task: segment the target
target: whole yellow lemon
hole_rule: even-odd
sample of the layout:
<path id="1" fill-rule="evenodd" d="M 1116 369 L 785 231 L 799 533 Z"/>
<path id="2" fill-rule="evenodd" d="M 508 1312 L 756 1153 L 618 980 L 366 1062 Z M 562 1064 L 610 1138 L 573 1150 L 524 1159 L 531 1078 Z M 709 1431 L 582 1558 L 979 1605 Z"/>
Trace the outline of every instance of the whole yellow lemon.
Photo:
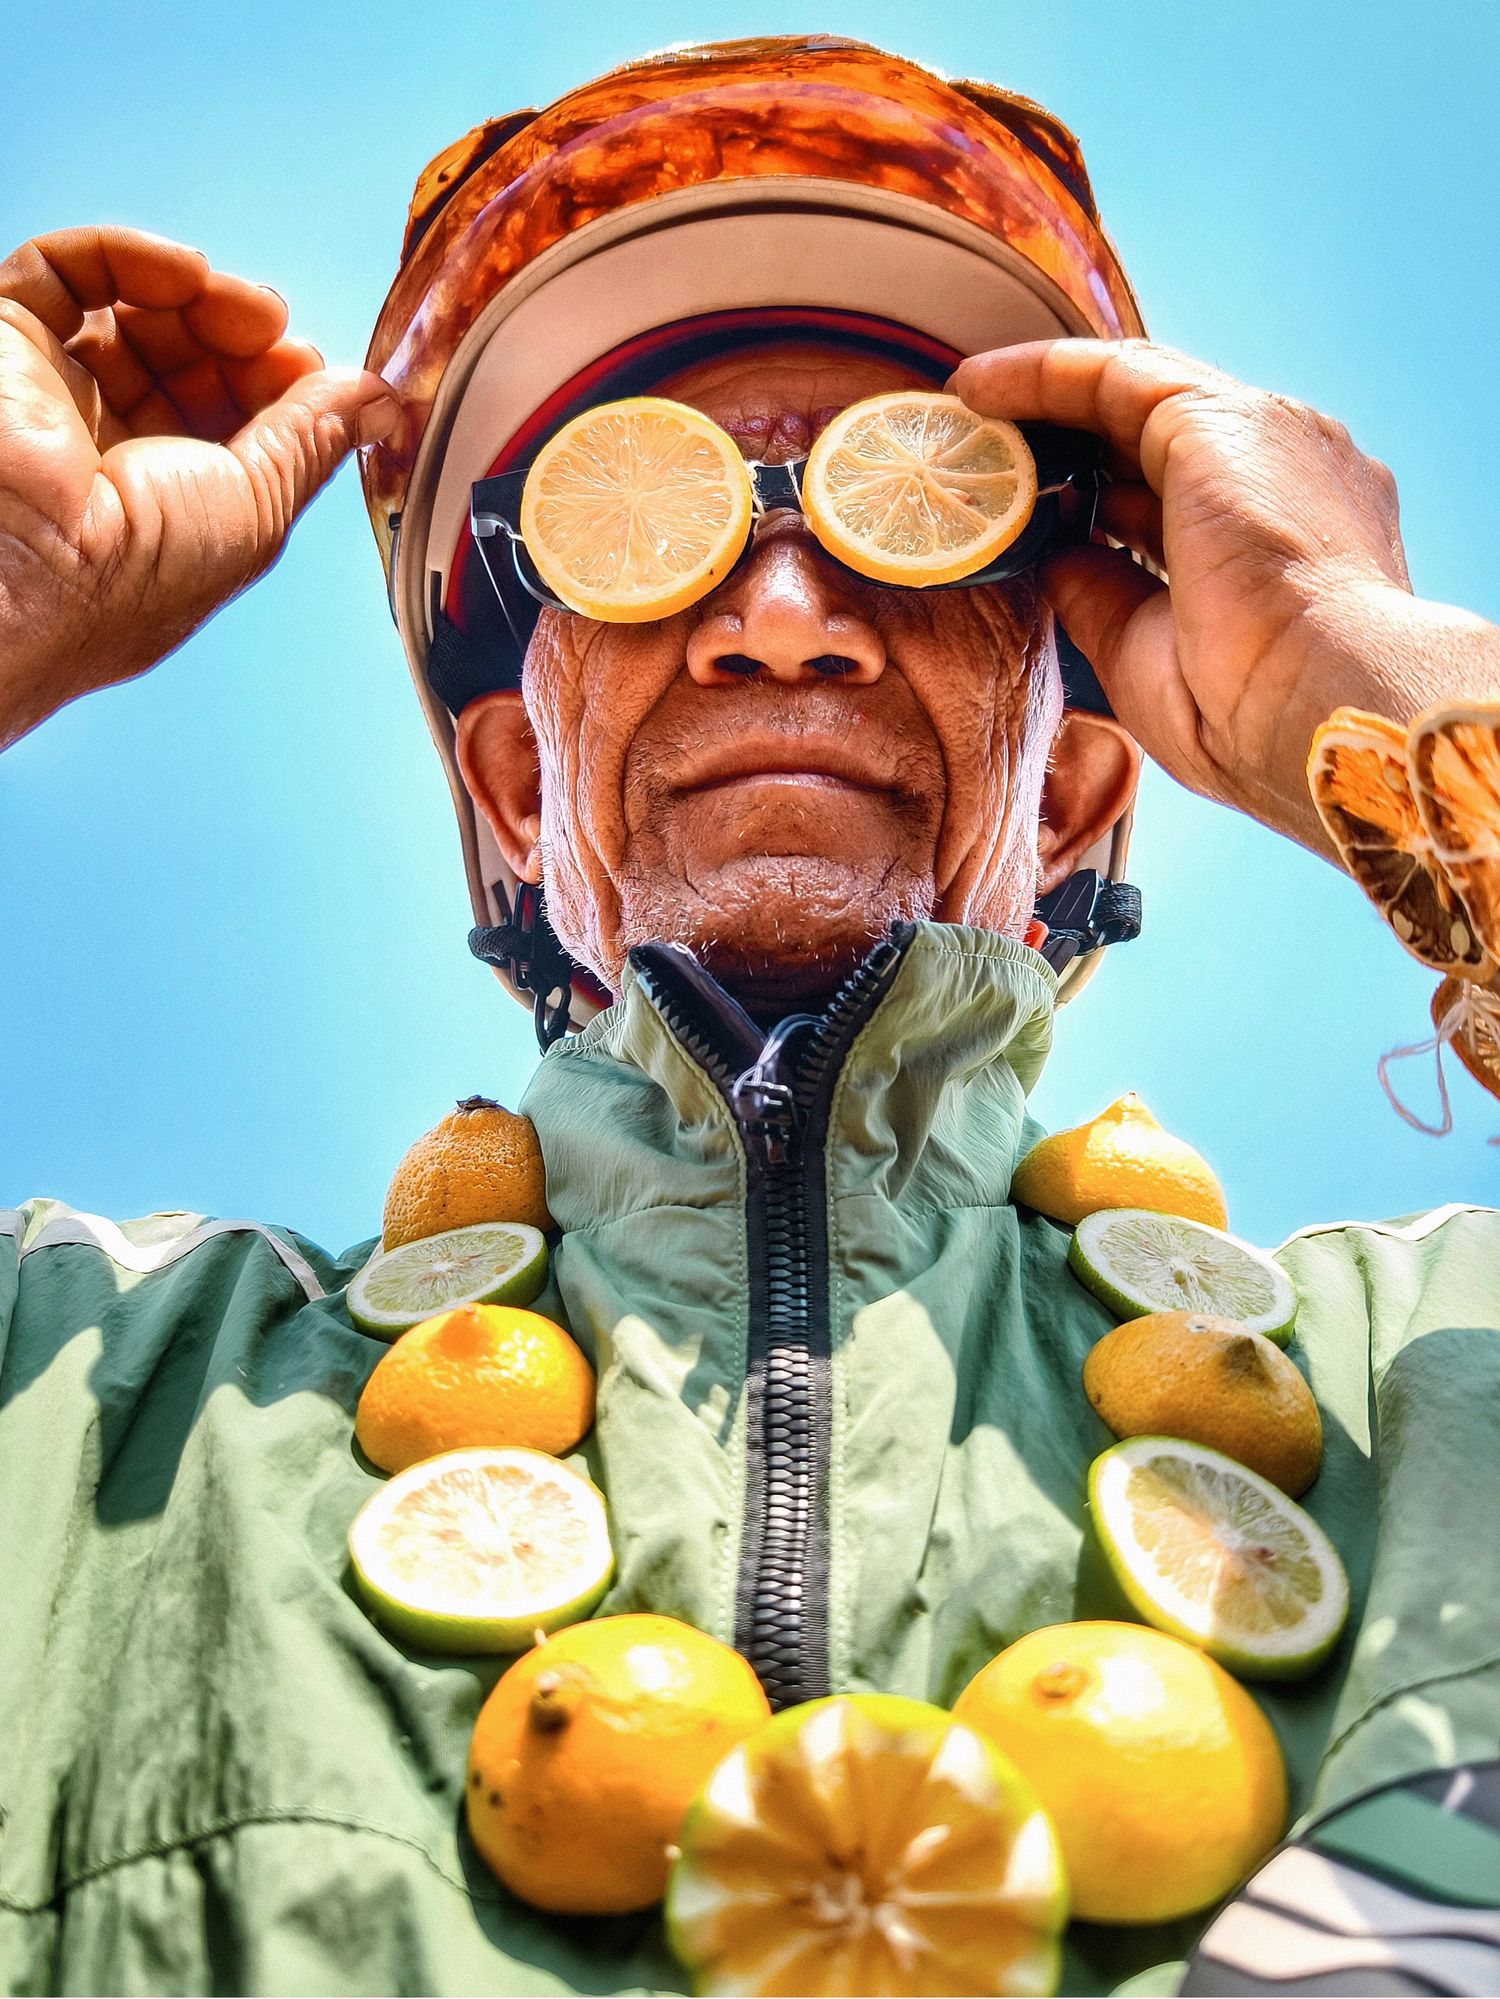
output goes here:
<path id="1" fill-rule="evenodd" d="M 1286 1817 L 1285 1774 L 1277 1739 L 1254 1700 L 1221 1667 L 1187 1644 L 1147 1628 L 1095 1620 L 1048 1627 L 1021 1638 L 980 1671 L 955 1703 L 953 1713 L 996 1745 L 1028 1780 L 1057 1832 L 1067 1869 L 1073 1913 L 1084 1920 L 1120 1924 L 1156 1924 L 1208 1907 L 1240 1883 L 1280 1838 Z"/>
<path id="2" fill-rule="evenodd" d="M 1011 1198 L 1071 1227 L 1100 1209 L 1137 1208 L 1182 1216 L 1220 1229 L 1227 1228 L 1227 1211 L 1220 1183 L 1200 1153 L 1162 1128 L 1140 1098 L 1131 1092 L 1110 1105 L 1093 1120 L 1044 1137 L 1023 1157 L 1012 1178 Z"/>

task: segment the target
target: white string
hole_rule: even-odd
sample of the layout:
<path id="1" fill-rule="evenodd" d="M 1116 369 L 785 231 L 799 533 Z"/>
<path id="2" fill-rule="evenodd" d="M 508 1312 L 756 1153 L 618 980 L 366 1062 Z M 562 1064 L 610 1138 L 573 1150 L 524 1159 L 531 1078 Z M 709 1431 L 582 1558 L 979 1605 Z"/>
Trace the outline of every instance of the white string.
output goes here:
<path id="1" fill-rule="evenodd" d="M 1462 1033 L 1467 1032 L 1477 1055 L 1481 1053 L 1481 1038 L 1488 1039 L 1500 1068 L 1500 995 L 1461 979 L 1456 996 L 1437 1023 L 1435 1034 L 1419 1042 L 1390 1050 L 1380 1057 L 1377 1067 L 1378 1080 L 1393 1109 L 1411 1127 L 1431 1136 L 1445 1137 L 1454 1126 L 1442 1052 Z M 1434 1052 L 1441 1117 L 1440 1124 L 1428 1123 L 1406 1107 L 1388 1078 L 1388 1068 L 1394 1061 Z M 1499 1135 L 1487 1142 L 1500 1146 Z"/>

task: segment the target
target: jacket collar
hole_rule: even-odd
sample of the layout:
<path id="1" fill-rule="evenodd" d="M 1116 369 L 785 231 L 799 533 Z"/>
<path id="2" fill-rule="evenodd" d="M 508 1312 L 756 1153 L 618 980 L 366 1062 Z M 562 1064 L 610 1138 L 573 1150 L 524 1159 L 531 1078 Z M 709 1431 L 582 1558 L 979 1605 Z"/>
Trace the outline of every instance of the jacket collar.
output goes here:
<path id="1" fill-rule="evenodd" d="M 1038 953 L 1018 941 L 974 928 L 929 922 L 905 928 L 894 969 L 851 1036 L 822 1125 L 831 1191 L 899 1194 L 943 1206 L 1003 1203 L 1022 1140 L 1026 1099 L 1050 1047 L 1057 978 Z M 582 1033 L 549 1050 L 525 1099 L 547 1157 L 549 1203 L 564 1229 L 653 1203 L 642 1182 L 654 1181 L 658 1201 L 682 1199 L 685 1168 L 701 1199 L 714 1197 L 714 1181 L 738 1184 L 746 1135 L 728 1084 L 753 1069 L 768 1039 L 686 955 L 650 946 L 625 971 L 620 999 Z M 620 1171 L 620 1145 L 626 1144 L 634 1167 Z"/>

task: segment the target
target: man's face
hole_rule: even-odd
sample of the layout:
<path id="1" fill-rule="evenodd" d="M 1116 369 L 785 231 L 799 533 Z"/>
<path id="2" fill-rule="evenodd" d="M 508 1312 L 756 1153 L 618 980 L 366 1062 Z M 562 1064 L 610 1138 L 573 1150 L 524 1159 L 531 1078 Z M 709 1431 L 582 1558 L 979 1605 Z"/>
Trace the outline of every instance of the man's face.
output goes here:
<path id="1" fill-rule="evenodd" d="M 471 790 L 532 879 L 541 866 L 551 921 L 568 950 L 616 991 L 625 952 L 650 937 L 687 944 L 731 990 L 769 1007 L 824 995 L 898 918 L 943 917 L 1020 935 L 1034 905 L 1038 812 L 1047 755 L 1062 709 L 1059 683 L 1032 580 L 968 591 L 898 591 L 853 580 L 830 562 L 796 514 L 768 515 L 747 558 L 715 593 L 679 616 L 646 625 L 606 625 L 566 613 L 543 613 L 526 660 L 522 692 L 541 777 L 539 857 L 527 843 L 534 820 L 496 798 L 506 787 L 494 759 L 516 758 L 514 696 L 490 696 L 464 713 L 459 752 Z M 788 344 L 703 362 L 660 388 L 721 423 L 749 457 L 777 462 L 801 456 L 831 415 L 859 398 L 922 382 L 899 365 L 830 348 Z"/>

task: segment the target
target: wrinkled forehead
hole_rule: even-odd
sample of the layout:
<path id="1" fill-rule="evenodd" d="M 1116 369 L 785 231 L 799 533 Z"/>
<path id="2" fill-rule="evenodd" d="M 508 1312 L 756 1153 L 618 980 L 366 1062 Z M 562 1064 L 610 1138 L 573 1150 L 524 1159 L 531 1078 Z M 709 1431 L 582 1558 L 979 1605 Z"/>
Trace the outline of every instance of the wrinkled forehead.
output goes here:
<path id="1" fill-rule="evenodd" d="M 829 342 L 783 340 L 737 349 L 699 360 L 662 378 L 654 392 L 691 405 L 722 426 L 739 444 L 746 457 L 776 464 L 805 455 L 820 430 L 839 412 L 863 398 L 904 388 L 933 386 L 932 372 L 902 361 Z"/>

